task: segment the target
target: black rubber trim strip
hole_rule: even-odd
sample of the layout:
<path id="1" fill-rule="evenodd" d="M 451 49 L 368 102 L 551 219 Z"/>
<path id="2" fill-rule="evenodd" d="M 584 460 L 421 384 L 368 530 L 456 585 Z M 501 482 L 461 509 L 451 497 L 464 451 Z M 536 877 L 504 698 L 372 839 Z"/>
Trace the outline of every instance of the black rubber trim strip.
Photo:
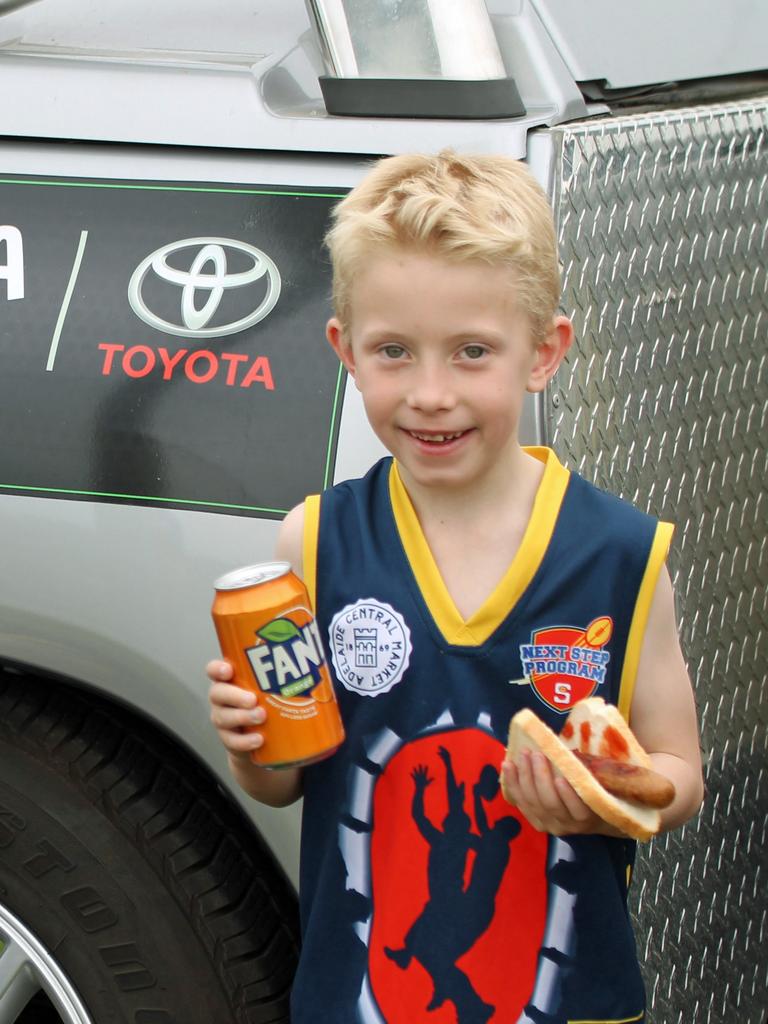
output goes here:
<path id="1" fill-rule="evenodd" d="M 479 80 L 345 78 L 320 75 L 319 81 L 327 111 L 332 115 L 402 118 L 467 119 L 503 119 L 524 116 L 525 109 L 514 80 L 510 78 Z"/>

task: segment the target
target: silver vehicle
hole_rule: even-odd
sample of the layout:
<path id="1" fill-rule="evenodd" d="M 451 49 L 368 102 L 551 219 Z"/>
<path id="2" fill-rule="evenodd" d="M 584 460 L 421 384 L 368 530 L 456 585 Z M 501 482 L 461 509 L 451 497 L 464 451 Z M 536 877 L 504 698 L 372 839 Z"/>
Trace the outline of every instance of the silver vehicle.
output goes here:
<path id="1" fill-rule="evenodd" d="M 578 345 L 547 394 L 525 411 L 524 441 L 551 444 L 571 467 L 679 525 L 673 561 L 684 645 L 697 689 L 709 793 L 699 819 L 642 852 L 633 903 L 653 1024 L 764 1024 L 768 782 L 766 778 L 766 378 L 768 169 L 768 7 L 759 0 L 624 4 L 585 0 L 231 0 L 219 7 L 175 0 L 0 0 L 0 1024 L 272 1024 L 288 1020 L 287 1000 L 299 942 L 296 900 L 300 807 L 274 812 L 237 792 L 208 717 L 204 664 L 218 650 L 210 618 L 213 580 L 226 570 L 271 557 L 278 522 L 305 495 L 365 470 L 381 451 L 322 334 L 329 309 L 329 267 L 321 243 L 330 210 L 377 155 L 440 148 L 509 154 L 528 163 L 552 199 L 564 264 L 564 310 L 576 321 Z M 544 1014 L 549 997 L 542 979 L 529 1004 Z"/>

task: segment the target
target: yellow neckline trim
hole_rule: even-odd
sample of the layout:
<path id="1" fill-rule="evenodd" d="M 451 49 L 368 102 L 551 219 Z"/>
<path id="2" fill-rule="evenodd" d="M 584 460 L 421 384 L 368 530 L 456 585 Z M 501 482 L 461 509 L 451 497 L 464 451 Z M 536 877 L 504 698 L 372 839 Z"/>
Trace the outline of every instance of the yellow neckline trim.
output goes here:
<path id="1" fill-rule="evenodd" d="M 508 616 L 530 583 L 540 565 L 551 539 L 570 475 L 551 449 L 531 446 L 523 451 L 544 463 L 544 473 L 536 495 L 531 517 L 519 548 L 502 580 L 481 607 L 467 621 L 463 620 L 443 581 L 394 460 L 389 475 L 389 490 L 396 526 L 422 596 L 437 626 L 447 643 L 459 646 L 481 646 Z"/>

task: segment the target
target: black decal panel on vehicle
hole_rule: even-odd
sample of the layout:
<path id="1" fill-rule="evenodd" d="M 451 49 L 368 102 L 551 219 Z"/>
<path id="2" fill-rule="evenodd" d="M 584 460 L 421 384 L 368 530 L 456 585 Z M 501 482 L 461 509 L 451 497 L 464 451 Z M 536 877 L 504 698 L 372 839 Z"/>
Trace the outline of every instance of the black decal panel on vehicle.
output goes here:
<path id="1" fill-rule="evenodd" d="M 306 495 L 331 483 L 343 381 L 337 360 L 323 338 L 329 312 L 330 268 L 321 244 L 330 209 L 343 193 L 272 187 L 5 177 L 0 183 L 0 490 L 14 493 L 179 507 L 278 518 Z"/>

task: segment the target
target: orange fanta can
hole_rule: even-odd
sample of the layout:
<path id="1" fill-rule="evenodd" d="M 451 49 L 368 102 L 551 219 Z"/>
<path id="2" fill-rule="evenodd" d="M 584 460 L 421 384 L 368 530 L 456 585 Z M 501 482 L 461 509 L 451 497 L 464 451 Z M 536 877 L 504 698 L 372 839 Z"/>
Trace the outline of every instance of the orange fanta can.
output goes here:
<path id="1" fill-rule="evenodd" d="M 307 590 L 287 562 L 272 562 L 245 567 L 228 573 L 215 581 L 215 595 L 212 614 L 222 653 L 234 669 L 234 683 L 255 693 L 267 712 L 266 723 L 253 729 L 262 733 L 265 744 L 252 754 L 253 761 L 263 768 L 276 769 L 307 765 L 326 758 L 336 751 L 344 739 L 344 730 L 330 677 L 318 627 L 310 608 Z"/>

